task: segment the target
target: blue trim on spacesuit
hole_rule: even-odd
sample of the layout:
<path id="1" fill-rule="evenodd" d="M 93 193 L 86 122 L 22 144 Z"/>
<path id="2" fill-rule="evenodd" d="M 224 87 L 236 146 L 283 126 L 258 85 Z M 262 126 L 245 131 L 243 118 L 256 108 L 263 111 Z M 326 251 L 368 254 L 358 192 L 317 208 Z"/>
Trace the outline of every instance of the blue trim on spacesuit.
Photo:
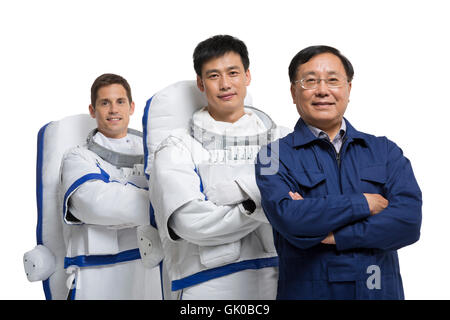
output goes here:
<path id="1" fill-rule="evenodd" d="M 165 300 L 164 292 L 163 275 L 163 260 L 161 260 L 159 264 L 160 277 L 161 291 L 162 296 L 162 300 Z"/>
<path id="2" fill-rule="evenodd" d="M 152 96 L 146 103 L 142 120 L 143 130 L 143 136 L 144 158 L 144 173 L 147 169 L 148 165 L 148 158 L 149 152 L 147 144 L 148 116 L 149 110 L 152 100 L 154 96 Z M 154 210 L 150 202 L 149 216 L 150 214 L 150 225 L 157 229 L 156 221 L 154 213 Z M 150 178 L 149 174 L 145 173 L 147 180 L 151 179 Z"/>
<path id="3" fill-rule="evenodd" d="M 43 244 L 42 237 L 42 217 L 43 193 L 42 172 L 43 158 L 44 138 L 44 134 L 47 127 L 49 123 L 45 124 L 40 130 L 38 134 L 37 147 L 37 157 L 36 180 L 36 184 L 37 182 L 36 191 L 37 202 L 38 218 L 38 222 L 36 230 L 37 244 Z"/>
<path id="4" fill-rule="evenodd" d="M 141 258 L 140 254 L 139 249 L 133 249 L 124 251 L 114 255 L 82 255 L 74 257 L 65 257 L 64 262 L 64 267 L 65 269 L 71 266 L 86 267 L 108 265 L 140 259 Z"/>
<path id="5" fill-rule="evenodd" d="M 228 275 L 237 272 L 248 269 L 260 269 L 268 267 L 278 267 L 278 257 L 272 257 L 268 258 L 264 258 L 249 260 L 242 261 L 215 268 L 210 269 L 199 272 L 181 279 L 172 281 L 172 291 L 176 291 L 194 285 L 213 279 Z"/>
<path id="6" fill-rule="evenodd" d="M 147 143 L 147 138 L 148 116 L 149 110 L 152 100 L 154 96 L 152 96 L 146 103 L 142 120 L 143 132 L 143 136 L 144 158 L 144 174 L 149 182 L 150 176 L 146 172 L 148 164 L 148 155 L 149 153 Z M 150 201 L 149 211 L 150 221 L 150 225 L 157 229 L 157 226 L 154 211 Z M 162 299 L 165 300 L 164 294 L 163 279 L 163 259 L 159 264 Z"/>
<path id="7" fill-rule="evenodd" d="M 107 183 L 110 182 L 109 179 L 110 178 L 108 174 L 97 165 L 100 169 L 102 173 L 93 173 L 87 174 L 81 177 L 72 184 L 67 191 L 64 196 L 63 207 L 63 218 L 65 217 L 67 210 L 67 201 L 69 196 L 80 186 L 84 183 L 91 180 L 100 180 Z"/>
<path id="8" fill-rule="evenodd" d="M 198 172 L 197 168 L 194 168 L 195 173 L 197 174 L 200 180 L 200 192 L 204 193 L 203 192 L 204 190 L 201 176 L 200 175 Z M 203 200 L 207 201 L 208 200 L 206 195 L 204 195 L 205 199 Z"/>
<path id="9" fill-rule="evenodd" d="M 150 105 L 154 96 L 152 96 L 147 102 L 145 107 L 144 110 L 144 114 L 142 119 L 143 131 L 143 137 L 144 157 L 144 171 L 146 171 L 148 164 L 148 154 L 147 139 L 147 135 L 148 115 Z M 148 181 L 149 180 L 149 176 L 146 172 L 145 175 Z"/>
<path id="10" fill-rule="evenodd" d="M 150 218 L 150 225 L 157 229 L 156 220 L 153 207 L 152 206 L 150 202 L 149 212 Z"/>
<path id="11" fill-rule="evenodd" d="M 139 189 L 147 190 L 148 192 L 149 188 L 147 188 L 138 186 L 135 184 L 131 182 L 126 182 L 125 185 L 129 185 L 128 184 L 133 186 Z M 123 183 L 117 180 L 110 180 L 109 182 L 119 183 L 123 184 Z"/>
<path id="12" fill-rule="evenodd" d="M 74 182 L 69 188 L 65 194 L 63 204 L 63 216 L 64 218 L 67 210 L 67 200 L 74 191 L 84 183 L 91 180 L 100 180 L 106 183 L 114 182 L 118 183 L 122 183 L 120 181 L 114 180 L 110 180 L 110 177 L 108 173 L 102 169 L 98 162 L 96 165 L 99 169 L 101 173 L 93 173 L 87 174 L 81 177 Z M 129 184 L 137 188 L 141 189 L 148 190 L 148 188 L 142 188 L 130 182 L 126 183 Z"/>
<path id="13" fill-rule="evenodd" d="M 141 187 L 140 187 L 135 184 L 131 182 L 127 182 L 126 185 L 129 184 L 139 189 L 147 190 L 148 192 L 149 188 Z"/>
<path id="14" fill-rule="evenodd" d="M 148 163 L 148 155 L 149 153 L 147 143 L 147 136 L 148 116 L 149 110 L 152 100 L 154 96 L 152 96 L 146 103 L 142 120 L 143 130 L 143 136 L 144 158 L 144 173 L 147 169 Z M 156 221 L 155 219 L 154 210 L 150 202 L 149 217 L 150 215 L 150 225 L 157 229 Z M 149 174 L 145 173 L 147 179 L 148 181 L 150 177 Z"/>
<path id="15" fill-rule="evenodd" d="M 110 177 L 108 173 L 102 169 L 99 163 L 97 161 L 96 165 L 100 170 L 101 174 L 106 177 L 107 177 L 108 181 L 110 178 Z"/>
<path id="16" fill-rule="evenodd" d="M 36 179 L 36 194 L 37 204 L 38 218 L 36 230 L 37 245 L 43 245 L 42 232 L 43 224 L 42 226 L 43 216 L 43 210 L 42 212 L 43 204 L 43 186 L 42 177 L 43 157 L 44 141 L 44 137 L 45 131 L 50 122 L 49 122 L 40 129 L 38 133 L 37 146 L 37 156 Z M 43 288 L 46 300 L 52 300 L 52 296 L 50 288 L 50 278 L 43 281 Z"/>

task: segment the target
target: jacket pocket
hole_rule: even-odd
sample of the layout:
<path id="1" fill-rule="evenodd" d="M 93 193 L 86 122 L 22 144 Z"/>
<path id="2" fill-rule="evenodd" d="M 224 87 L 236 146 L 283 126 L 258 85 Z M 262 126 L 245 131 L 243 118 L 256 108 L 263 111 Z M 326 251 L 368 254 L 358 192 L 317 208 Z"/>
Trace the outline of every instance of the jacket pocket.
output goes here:
<path id="1" fill-rule="evenodd" d="M 359 169 L 361 184 L 361 192 L 370 193 L 376 193 L 383 194 L 383 188 L 387 180 L 386 166 L 384 164 L 380 165 L 374 165 L 363 167 Z"/>
<path id="2" fill-rule="evenodd" d="M 201 264 L 208 268 L 212 268 L 228 264 L 236 260 L 240 257 L 241 240 L 227 244 L 220 245 L 214 246 L 199 246 L 199 252 Z"/>
<path id="3" fill-rule="evenodd" d="M 291 174 L 295 181 L 296 187 L 297 185 L 298 190 L 291 190 L 296 191 L 300 193 L 303 197 L 308 196 L 317 196 L 323 194 L 320 190 L 322 185 L 325 185 L 326 176 L 323 172 L 313 171 L 291 171 Z"/>

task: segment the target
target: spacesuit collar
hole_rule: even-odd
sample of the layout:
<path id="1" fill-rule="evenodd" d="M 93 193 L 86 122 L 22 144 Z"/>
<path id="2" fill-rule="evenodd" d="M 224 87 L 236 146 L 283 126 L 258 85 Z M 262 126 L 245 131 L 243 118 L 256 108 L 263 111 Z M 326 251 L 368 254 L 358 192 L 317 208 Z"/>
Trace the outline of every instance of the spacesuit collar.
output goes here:
<path id="1" fill-rule="evenodd" d="M 241 136 L 223 135 L 215 133 L 201 127 L 191 119 L 190 128 L 190 132 L 192 137 L 202 144 L 204 148 L 209 150 L 214 149 L 220 149 L 224 150 L 231 146 L 266 145 L 272 141 L 272 132 L 276 127 L 276 125 L 268 115 L 262 111 L 253 107 L 245 106 L 246 109 L 250 109 L 263 123 L 267 130 L 261 133 L 253 135 Z"/>
<path id="2" fill-rule="evenodd" d="M 125 167 L 128 168 L 133 168 L 135 164 L 144 164 L 144 154 L 135 155 L 127 154 L 113 151 L 97 143 L 93 139 L 94 135 L 98 132 L 97 128 L 90 132 L 87 138 L 87 148 L 91 151 L 95 153 L 104 160 L 110 163 L 119 168 Z M 142 138 L 142 133 L 134 129 L 128 128 L 128 133 Z"/>

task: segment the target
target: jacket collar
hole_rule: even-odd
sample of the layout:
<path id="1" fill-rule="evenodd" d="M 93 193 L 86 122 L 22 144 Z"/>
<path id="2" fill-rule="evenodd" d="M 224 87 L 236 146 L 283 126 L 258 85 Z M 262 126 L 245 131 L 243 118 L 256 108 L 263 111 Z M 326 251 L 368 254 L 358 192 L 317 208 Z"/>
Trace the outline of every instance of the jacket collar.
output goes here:
<path id="1" fill-rule="evenodd" d="M 302 146 L 310 143 L 316 140 L 320 140 L 320 138 L 316 137 L 311 131 L 303 120 L 304 119 L 300 118 L 294 127 L 293 146 L 296 147 Z M 348 120 L 344 118 L 346 125 L 346 131 L 345 135 L 350 141 L 357 140 L 361 140 L 366 141 L 366 137 L 363 133 L 358 131 L 350 124 Z"/>

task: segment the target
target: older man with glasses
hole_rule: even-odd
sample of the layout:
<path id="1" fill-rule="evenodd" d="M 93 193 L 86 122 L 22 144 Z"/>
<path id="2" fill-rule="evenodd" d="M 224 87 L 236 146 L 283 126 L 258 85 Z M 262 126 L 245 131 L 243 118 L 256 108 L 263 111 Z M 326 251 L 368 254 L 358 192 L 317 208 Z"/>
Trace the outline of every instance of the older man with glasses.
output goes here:
<path id="1" fill-rule="evenodd" d="M 349 100 L 354 71 L 351 62 L 335 48 L 324 46 L 313 46 L 300 51 L 292 60 L 289 69 L 292 97 L 300 117 L 292 133 L 260 150 L 256 166 L 256 180 L 262 196 L 262 206 L 274 230 L 275 243 L 279 257 L 279 268 L 278 299 L 403 299 L 404 295 L 396 250 L 419 240 L 421 221 L 421 192 L 414 176 L 411 164 L 396 144 L 384 137 L 378 137 L 357 131 L 344 117 Z"/>

